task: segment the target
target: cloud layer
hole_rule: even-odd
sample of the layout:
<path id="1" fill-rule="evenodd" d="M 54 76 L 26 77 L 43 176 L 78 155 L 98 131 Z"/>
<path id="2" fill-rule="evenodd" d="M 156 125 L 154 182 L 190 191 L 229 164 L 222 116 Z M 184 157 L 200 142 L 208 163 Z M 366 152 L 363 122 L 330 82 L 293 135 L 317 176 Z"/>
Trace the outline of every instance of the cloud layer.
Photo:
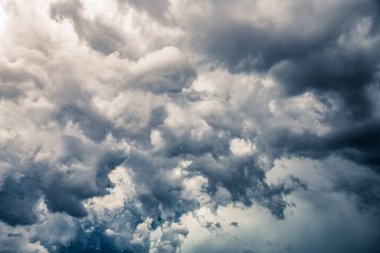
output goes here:
<path id="1" fill-rule="evenodd" d="M 379 222 L 380 180 L 380 91 L 379 87 L 380 47 L 380 5 L 376 0 L 293 1 L 214 1 L 164 0 L 156 1 L 104 0 L 100 1 L 74 0 L 2 1 L 0 7 L 0 182 L 0 252 L 181 252 L 223 252 L 279 252 L 378 252 L 380 231 L 375 224 Z M 328 244 L 332 225 L 336 243 Z M 255 230 L 251 234 L 245 220 Z M 352 235 L 357 239 L 344 243 Z"/>

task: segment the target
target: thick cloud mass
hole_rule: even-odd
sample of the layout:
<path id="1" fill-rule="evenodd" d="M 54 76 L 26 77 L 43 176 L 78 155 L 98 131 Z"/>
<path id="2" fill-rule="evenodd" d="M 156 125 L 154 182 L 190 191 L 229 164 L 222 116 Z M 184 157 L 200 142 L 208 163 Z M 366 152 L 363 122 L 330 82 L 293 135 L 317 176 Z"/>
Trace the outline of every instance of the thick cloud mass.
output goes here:
<path id="1" fill-rule="evenodd" d="M 47 252 L 51 253 L 92 252 L 214 252 L 379 252 L 380 183 L 380 3 L 375 0 L 268 1 L 114 0 L 44 0 L 18 1 L 4 0 L 0 5 L 0 252 Z"/>

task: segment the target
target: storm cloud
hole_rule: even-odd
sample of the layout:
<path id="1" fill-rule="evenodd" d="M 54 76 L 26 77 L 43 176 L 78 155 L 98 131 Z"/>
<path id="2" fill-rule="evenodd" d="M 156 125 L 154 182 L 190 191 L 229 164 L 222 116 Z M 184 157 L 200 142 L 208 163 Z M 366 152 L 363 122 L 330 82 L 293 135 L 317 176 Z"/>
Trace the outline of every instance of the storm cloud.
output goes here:
<path id="1" fill-rule="evenodd" d="M 0 252 L 203 252 L 378 252 L 380 207 L 380 3 L 374 0 L 293 1 L 215 1 L 165 0 L 155 1 L 19 0 L 0 3 Z"/>

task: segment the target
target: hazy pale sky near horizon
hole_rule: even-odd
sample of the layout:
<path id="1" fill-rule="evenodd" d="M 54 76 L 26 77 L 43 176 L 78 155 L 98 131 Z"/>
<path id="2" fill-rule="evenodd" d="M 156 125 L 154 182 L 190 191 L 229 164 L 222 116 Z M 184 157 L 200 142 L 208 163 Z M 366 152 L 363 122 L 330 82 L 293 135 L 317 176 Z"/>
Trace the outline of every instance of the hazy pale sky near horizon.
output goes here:
<path id="1" fill-rule="evenodd" d="M 117 253 L 177 253 L 231 253 L 318 253 L 380 253 L 380 1 L 373 0 L 104 0 L 0 0 L 0 253 Z"/>

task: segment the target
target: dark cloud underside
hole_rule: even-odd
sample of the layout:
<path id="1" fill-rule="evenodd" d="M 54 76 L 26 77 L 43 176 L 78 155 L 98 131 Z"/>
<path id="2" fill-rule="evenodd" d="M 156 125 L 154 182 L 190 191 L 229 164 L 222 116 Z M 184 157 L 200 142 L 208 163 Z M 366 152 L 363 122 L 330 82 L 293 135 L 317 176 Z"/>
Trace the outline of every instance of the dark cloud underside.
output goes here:
<path id="1" fill-rule="evenodd" d="M 6 1 L 0 3 L 0 113 L 0 252 L 181 252 L 280 252 L 379 252 L 380 231 L 378 227 L 380 192 L 380 4 L 377 0 L 291 1 L 220 1 L 162 0 L 158 1 L 110 0 L 96 2 L 84 0 Z"/>

